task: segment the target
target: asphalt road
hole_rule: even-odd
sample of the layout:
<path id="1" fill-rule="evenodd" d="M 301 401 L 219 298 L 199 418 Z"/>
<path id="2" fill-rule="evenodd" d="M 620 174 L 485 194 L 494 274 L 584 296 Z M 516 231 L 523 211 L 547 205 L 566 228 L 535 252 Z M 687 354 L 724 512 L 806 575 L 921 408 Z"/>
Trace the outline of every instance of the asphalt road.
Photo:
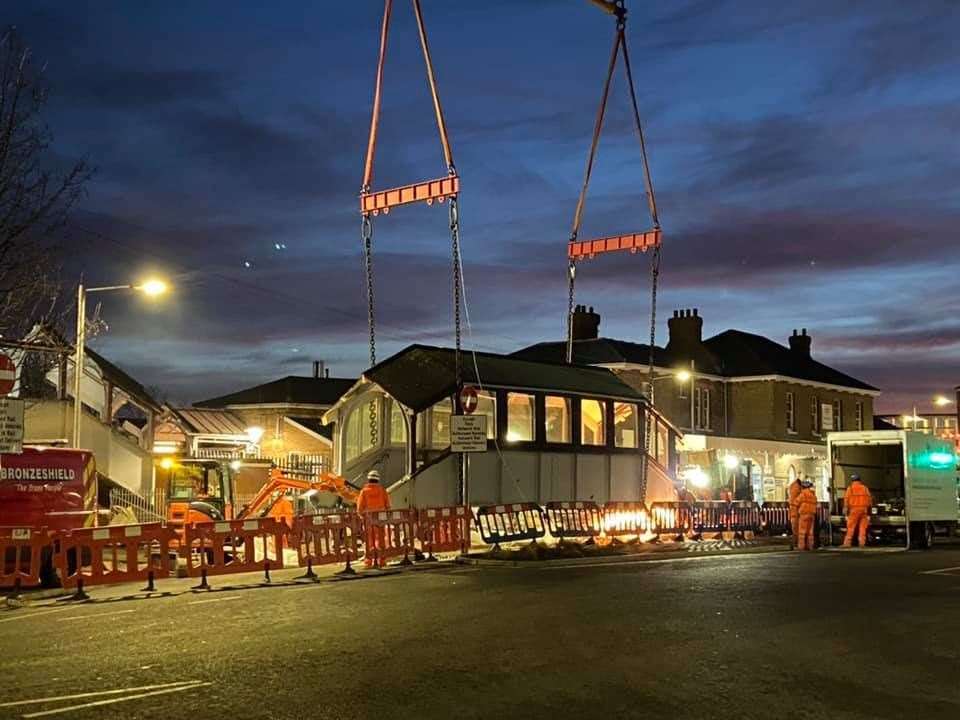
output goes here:
<path id="1" fill-rule="evenodd" d="M 43 702 L 0 706 L 0 717 L 127 718 L 593 718 L 957 718 L 960 705 L 960 549 L 950 548 L 921 553 L 780 553 L 589 567 L 513 568 L 457 567 L 345 582 L 181 594 L 169 597 L 25 608 L 0 613 L 0 703 L 52 698 Z M 125 701 L 82 708 L 77 705 L 121 699 Z"/>

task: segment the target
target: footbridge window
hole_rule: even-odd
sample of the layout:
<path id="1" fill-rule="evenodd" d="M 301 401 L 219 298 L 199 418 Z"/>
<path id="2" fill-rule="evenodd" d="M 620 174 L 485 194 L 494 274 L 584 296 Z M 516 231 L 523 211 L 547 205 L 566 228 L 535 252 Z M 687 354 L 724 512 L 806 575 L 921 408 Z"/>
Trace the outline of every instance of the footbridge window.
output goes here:
<path id="1" fill-rule="evenodd" d="M 584 446 L 602 446 L 606 444 L 606 429 L 605 424 L 606 402 L 598 400 L 585 399 L 581 401 L 581 441 Z"/>

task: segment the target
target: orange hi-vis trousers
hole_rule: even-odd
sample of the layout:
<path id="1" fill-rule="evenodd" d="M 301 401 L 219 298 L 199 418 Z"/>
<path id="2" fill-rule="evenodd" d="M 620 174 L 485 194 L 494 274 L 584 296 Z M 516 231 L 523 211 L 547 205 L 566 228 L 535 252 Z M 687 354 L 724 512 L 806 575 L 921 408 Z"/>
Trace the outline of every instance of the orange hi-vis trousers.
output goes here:
<path id="1" fill-rule="evenodd" d="M 851 547 L 854 535 L 858 533 L 859 537 L 859 545 L 864 548 L 867 543 L 867 537 L 869 525 L 869 515 L 865 509 L 852 509 L 850 513 L 847 517 L 847 528 L 843 544 L 846 547 Z"/>
<path id="2" fill-rule="evenodd" d="M 814 545 L 813 538 L 813 531 L 815 519 L 815 515 L 811 514 L 800 514 L 798 520 L 798 529 L 797 546 L 799 550 L 812 550 Z"/>
<path id="3" fill-rule="evenodd" d="M 789 514 L 790 523 L 794 542 L 795 544 L 799 535 L 799 512 L 794 512 L 792 509 Z"/>
<path id="4" fill-rule="evenodd" d="M 370 567 L 376 564 L 380 567 L 384 567 L 386 563 L 383 553 L 386 544 L 385 531 L 385 527 L 371 526 L 367 525 L 365 536 L 365 566 Z"/>

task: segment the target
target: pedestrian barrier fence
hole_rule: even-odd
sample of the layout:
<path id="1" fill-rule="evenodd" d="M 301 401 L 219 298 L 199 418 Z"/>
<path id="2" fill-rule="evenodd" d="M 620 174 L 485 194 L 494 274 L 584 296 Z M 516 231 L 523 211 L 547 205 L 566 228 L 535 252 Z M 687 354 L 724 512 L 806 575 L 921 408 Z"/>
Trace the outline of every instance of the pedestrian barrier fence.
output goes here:
<path id="1" fill-rule="evenodd" d="M 686 502 L 667 501 L 669 502 L 653 502 L 650 507 L 651 527 L 658 537 L 662 535 L 672 535 L 677 541 L 682 541 L 685 535 L 695 535 L 690 504 Z"/>
<path id="2" fill-rule="evenodd" d="M 480 506 L 477 511 L 476 522 L 483 541 L 488 544 L 498 545 L 502 542 L 509 542 L 523 540 L 535 540 L 543 538 L 546 532 L 543 511 L 537 503 L 526 502 L 503 505 Z"/>
<path id="3" fill-rule="evenodd" d="M 343 562 L 349 563 L 357 557 L 361 523 L 360 517 L 354 512 L 341 512 L 299 516 L 295 518 L 293 530 L 294 542 L 298 555 L 298 564 L 302 567 Z"/>
<path id="4" fill-rule="evenodd" d="M 691 505 L 692 523 L 694 535 L 701 537 L 705 534 L 719 534 L 729 529 L 731 510 L 733 503 L 725 501 L 705 501 Z"/>
<path id="5" fill-rule="evenodd" d="M 289 529 L 283 521 L 272 518 L 188 524 L 186 527 L 182 550 L 186 558 L 187 574 L 192 577 L 201 576 L 204 580 L 204 588 L 207 575 L 216 575 L 264 570 L 269 581 L 269 570 L 283 567 L 283 544 Z"/>
<path id="6" fill-rule="evenodd" d="M 465 553 L 469 548 L 472 516 L 468 507 L 464 506 L 429 508 L 417 510 L 417 536 L 429 559 L 433 557 L 434 552 L 458 552 Z"/>
<path id="7" fill-rule="evenodd" d="M 746 532 L 757 532 L 760 524 L 760 514 L 758 506 L 754 502 L 744 501 L 736 501 L 731 504 L 729 515 L 728 529 L 733 531 L 737 536 L 742 538 Z"/>
<path id="8" fill-rule="evenodd" d="M 765 534 L 770 535 L 783 535 L 792 533 L 792 527 L 790 522 L 789 507 L 789 503 L 784 501 L 772 501 L 763 503 L 759 510 L 760 520 L 760 527 Z"/>
<path id="9" fill-rule="evenodd" d="M 642 536 L 650 531 L 650 515 L 647 507 L 642 502 L 610 501 L 603 506 L 603 527 L 604 535 L 612 537 Z"/>
<path id="10" fill-rule="evenodd" d="M 55 557 L 64 587 L 76 587 L 78 596 L 83 594 L 83 586 L 137 581 L 168 576 L 170 567 L 170 545 L 178 538 L 174 530 L 158 523 L 135 525 L 120 525 L 95 528 L 76 529 L 61 533 L 56 533 L 55 537 L 59 544 Z"/>
<path id="11" fill-rule="evenodd" d="M 574 502 L 548 502 L 545 507 L 545 511 L 548 527 L 551 535 L 559 539 L 574 537 L 596 537 L 603 532 L 604 512 L 597 503 L 590 501 L 576 501 Z"/>
<path id="12" fill-rule="evenodd" d="M 43 551 L 50 543 L 49 533 L 44 529 L 18 528 L 7 528 L 0 530 L 0 557 L 2 561 L 0 568 L 0 586 L 14 588 L 17 595 L 21 586 L 30 586 L 39 584 Z"/>
<path id="13" fill-rule="evenodd" d="M 368 512 L 364 516 L 365 561 L 371 561 L 382 566 L 391 557 L 403 556 L 405 561 L 409 562 L 409 554 L 413 546 L 415 535 L 414 530 L 417 518 L 417 511 L 410 509 L 400 509 Z"/>

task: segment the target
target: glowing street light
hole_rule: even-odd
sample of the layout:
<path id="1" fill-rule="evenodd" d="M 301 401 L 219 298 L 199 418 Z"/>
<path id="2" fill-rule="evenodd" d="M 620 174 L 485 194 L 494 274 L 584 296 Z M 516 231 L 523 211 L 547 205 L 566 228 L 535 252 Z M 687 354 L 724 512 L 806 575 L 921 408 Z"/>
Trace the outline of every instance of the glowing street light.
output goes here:
<path id="1" fill-rule="evenodd" d="M 153 297 L 165 293 L 168 288 L 167 283 L 159 279 L 151 278 L 138 285 L 130 284 L 85 288 L 82 282 L 78 284 L 74 374 L 74 408 L 72 435 L 72 447 L 80 449 L 80 429 L 82 418 L 82 381 L 84 370 L 86 324 L 86 297 L 89 293 L 128 290 L 142 291 L 145 295 Z"/>
<path id="2" fill-rule="evenodd" d="M 953 401 L 945 396 L 939 395 L 933 398 L 933 404 L 939 407 L 944 407 L 948 405 L 953 403 Z"/>
<path id="3" fill-rule="evenodd" d="M 691 377 L 691 373 L 687 370 L 679 370 L 673 375 L 678 383 L 685 383 L 690 381 Z"/>

